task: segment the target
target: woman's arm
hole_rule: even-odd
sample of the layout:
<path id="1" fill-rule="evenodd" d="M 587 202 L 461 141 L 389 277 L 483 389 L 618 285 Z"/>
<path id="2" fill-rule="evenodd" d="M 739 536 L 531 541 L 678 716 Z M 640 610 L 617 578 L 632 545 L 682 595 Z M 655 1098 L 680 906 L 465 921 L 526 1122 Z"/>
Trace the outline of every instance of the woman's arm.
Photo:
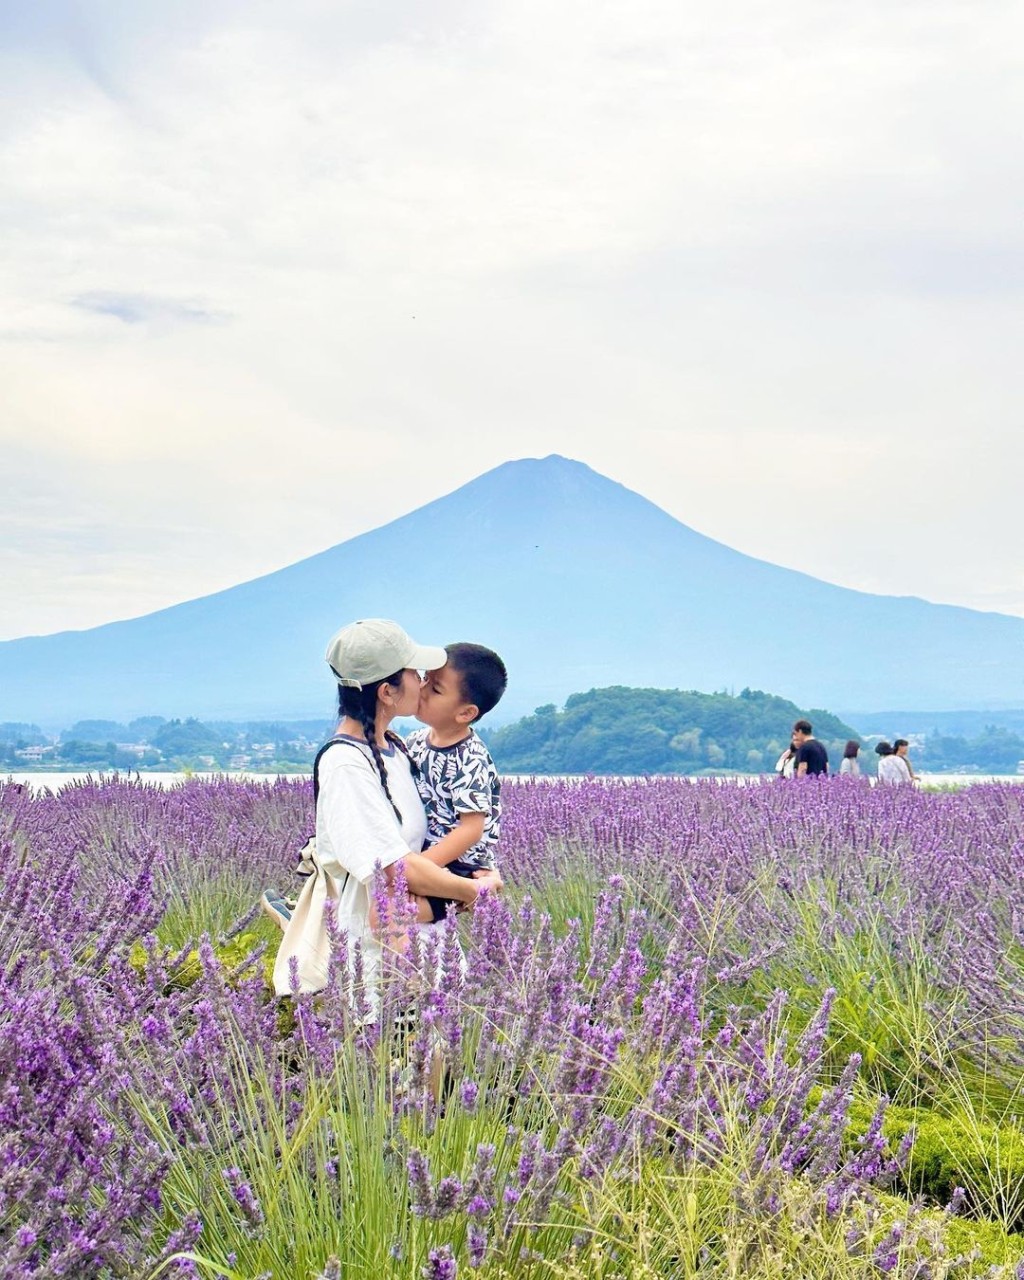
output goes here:
<path id="1" fill-rule="evenodd" d="M 410 852 L 402 860 L 408 891 L 416 895 L 442 897 L 470 905 L 474 902 L 484 886 L 483 882 L 455 875 L 443 868 L 437 866 L 424 855 Z M 397 862 L 382 869 L 389 886 L 393 884 Z"/>

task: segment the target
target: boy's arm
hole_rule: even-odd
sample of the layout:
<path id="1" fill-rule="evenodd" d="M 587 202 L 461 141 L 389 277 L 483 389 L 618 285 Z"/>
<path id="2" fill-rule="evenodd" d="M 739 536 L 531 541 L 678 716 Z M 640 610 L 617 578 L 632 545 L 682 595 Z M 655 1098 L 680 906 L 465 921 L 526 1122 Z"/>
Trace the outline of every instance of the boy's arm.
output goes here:
<path id="1" fill-rule="evenodd" d="M 423 851 L 423 857 L 428 859 L 437 866 L 444 867 L 465 853 L 483 838 L 486 816 L 483 812 L 460 813 L 457 826 L 436 843 Z"/>

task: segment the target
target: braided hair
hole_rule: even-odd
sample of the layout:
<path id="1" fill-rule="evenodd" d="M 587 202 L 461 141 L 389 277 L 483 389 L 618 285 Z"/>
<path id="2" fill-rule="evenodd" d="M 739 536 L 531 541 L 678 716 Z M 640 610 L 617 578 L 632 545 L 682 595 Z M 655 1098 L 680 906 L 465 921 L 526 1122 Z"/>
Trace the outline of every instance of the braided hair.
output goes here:
<path id="1" fill-rule="evenodd" d="M 403 670 L 358 689 L 339 685 L 339 715 L 357 720 L 361 725 L 378 772 L 383 790 L 400 825 L 402 821 L 402 815 L 391 794 L 383 758 L 377 741 L 376 726 L 377 694 L 381 685 L 386 683 L 393 688 L 399 687 L 403 677 Z M 388 740 L 393 740 L 394 735 L 387 733 Z"/>

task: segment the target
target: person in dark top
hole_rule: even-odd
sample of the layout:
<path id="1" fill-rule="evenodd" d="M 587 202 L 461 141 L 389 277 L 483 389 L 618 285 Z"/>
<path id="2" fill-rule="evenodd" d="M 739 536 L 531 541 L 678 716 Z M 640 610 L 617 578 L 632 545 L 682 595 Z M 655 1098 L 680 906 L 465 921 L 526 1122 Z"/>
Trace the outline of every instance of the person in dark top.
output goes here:
<path id="1" fill-rule="evenodd" d="M 828 775 L 828 754 L 822 743 L 813 737 L 813 730 L 810 721 L 800 719 L 793 725 L 793 742 L 797 747 L 795 772 L 796 776 L 817 775 Z"/>

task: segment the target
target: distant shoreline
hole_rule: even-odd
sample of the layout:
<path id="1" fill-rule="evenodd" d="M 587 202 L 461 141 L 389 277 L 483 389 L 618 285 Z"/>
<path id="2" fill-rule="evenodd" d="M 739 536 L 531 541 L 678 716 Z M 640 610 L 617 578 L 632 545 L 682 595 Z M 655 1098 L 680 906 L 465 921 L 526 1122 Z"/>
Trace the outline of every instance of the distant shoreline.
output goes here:
<path id="1" fill-rule="evenodd" d="M 118 781 L 164 789 L 194 781 L 209 782 L 223 780 L 238 782 L 303 782 L 309 780 L 309 771 L 199 771 L 191 772 L 159 771 L 56 771 L 26 770 L 0 774 L 0 784 L 11 783 L 28 787 L 35 791 L 48 790 L 56 792 L 68 786 L 88 782 L 96 783 Z M 737 781 L 745 784 L 750 783 L 777 781 L 775 774 L 667 775 L 573 774 L 537 774 L 505 774 L 507 781 L 542 780 L 581 780 L 590 777 L 600 780 L 633 780 L 637 777 L 677 778 L 682 781 Z M 956 787 L 987 783 L 1007 783 L 1024 784 L 1024 774 L 1003 774 L 925 773 L 920 776 L 923 788 Z"/>

